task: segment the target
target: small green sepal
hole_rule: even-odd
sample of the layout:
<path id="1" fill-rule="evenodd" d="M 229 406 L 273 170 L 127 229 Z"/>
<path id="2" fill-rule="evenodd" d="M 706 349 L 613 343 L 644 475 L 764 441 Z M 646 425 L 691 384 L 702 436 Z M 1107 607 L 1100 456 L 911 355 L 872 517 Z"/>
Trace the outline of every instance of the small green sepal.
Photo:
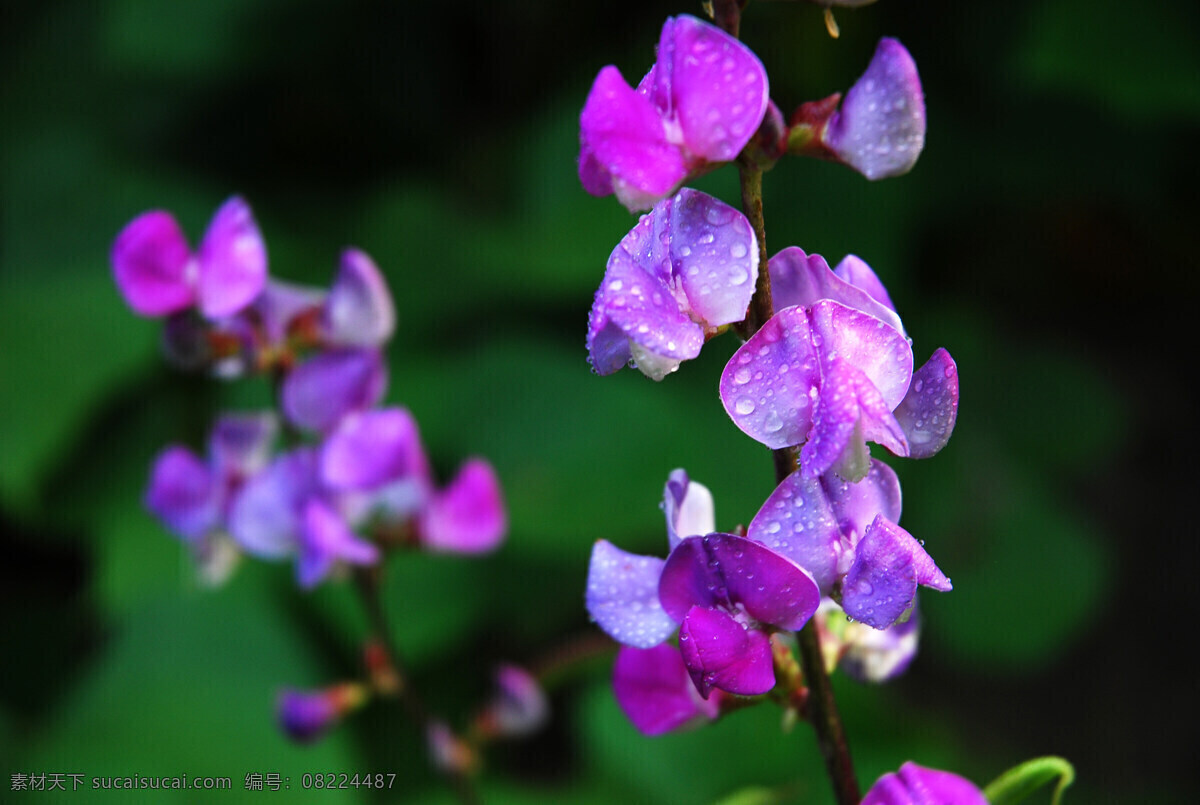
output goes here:
<path id="1" fill-rule="evenodd" d="M 984 789 L 984 794 L 990 805 L 1014 805 L 1025 800 L 1033 792 L 1057 778 L 1057 782 L 1050 801 L 1052 805 L 1060 805 L 1063 792 L 1074 780 L 1075 773 L 1072 765 L 1066 759 L 1055 756 L 1047 756 L 1029 760 L 1014 767 L 1001 774 Z"/>

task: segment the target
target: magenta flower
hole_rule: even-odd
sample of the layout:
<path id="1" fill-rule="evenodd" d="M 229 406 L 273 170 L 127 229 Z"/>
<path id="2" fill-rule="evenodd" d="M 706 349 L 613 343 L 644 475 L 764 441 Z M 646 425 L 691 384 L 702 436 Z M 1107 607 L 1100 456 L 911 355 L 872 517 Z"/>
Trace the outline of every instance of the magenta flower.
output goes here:
<path id="1" fill-rule="evenodd" d="M 897 524 L 901 511 L 900 485 L 893 471 L 883 463 L 872 459 L 866 477 L 852 484 L 829 474 L 815 479 L 798 470 L 787 477 L 766 500 L 747 529 L 747 537 L 794 561 L 812 575 L 822 595 L 833 595 L 850 617 L 877 629 L 889 628 L 914 605 L 919 584 L 945 592 L 952 588 L 950 580 L 942 573 L 917 540 Z"/>
<path id="2" fill-rule="evenodd" d="M 880 42 L 866 71 L 851 88 L 838 108 L 839 95 L 802 105 L 793 116 L 789 147 L 792 152 L 841 162 L 872 180 L 902 175 L 912 168 L 923 149 L 926 130 L 926 116 L 923 92 L 915 64 L 907 50 L 896 39 L 884 38 Z"/>
<path id="3" fill-rule="evenodd" d="M 631 361 L 647 376 L 658 381 L 676 369 L 683 360 L 697 357 L 706 339 L 726 325 L 744 320 L 758 277 L 758 248 L 749 221 L 735 209 L 702 192 L 684 189 L 643 216 L 610 255 L 604 279 L 596 295 L 589 319 L 587 343 L 591 365 L 598 374 L 611 374 Z"/>
<path id="4" fill-rule="evenodd" d="M 647 735 L 657 735 L 715 720 L 727 695 L 722 690 L 714 690 L 707 699 L 701 696 L 692 680 L 678 648 L 669 642 L 646 649 L 622 646 L 618 652 L 613 673 L 613 687 L 616 700 L 624 713 L 639 731 Z"/>
<path id="5" fill-rule="evenodd" d="M 321 432 L 328 432 L 338 425 L 342 418 L 354 412 L 369 409 L 381 399 L 386 389 L 387 375 L 382 356 L 376 348 L 347 348 L 320 352 L 299 365 L 289 372 L 283 384 L 281 406 L 289 421 L 300 427 Z"/>
<path id="6" fill-rule="evenodd" d="M 733 160 L 754 134 L 764 116 L 768 100 L 767 76 L 761 62 L 745 45 L 714 26 L 687 15 L 667 19 L 661 33 L 656 62 L 634 91 L 614 66 L 603 67 L 592 86 L 580 118 L 579 175 L 585 189 L 596 197 L 614 193 L 630 211 L 646 209 L 672 193 L 688 176 L 704 171 L 709 165 Z"/>
<path id="7" fill-rule="evenodd" d="M 940 349 L 914 374 L 912 350 L 881 283 L 865 263 L 851 255 L 833 272 L 819 255 L 808 256 L 794 246 L 774 256 L 769 263 L 773 290 L 778 286 L 776 314 L 736 352 L 721 375 L 720 394 L 727 412 L 742 431 L 774 450 L 800 444 L 802 471 L 812 479 L 832 470 L 848 481 L 863 477 L 869 466 L 868 441 L 880 443 L 896 455 L 918 457 L 933 455 L 948 441 L 957 412 L 958 382 L 955 364 L 946 351 Z"/>
<path id="8" fill-rule="evenodd" d="M 889 772 L 880 777 L 862 799 L 861 805 L 944 805 L 948 803 L 955 805 L 987 805 L 987 800 L 980 789 L 966 779 L 949 772 L 922 767 L 910 761 L 903 764 L 898 772 Z"/>
<path id="9" fill-rule="evenodd" d="M 130 306 L 139 315 L 157 317 L 181 311 L 196 306 L 204 317 L 214 319 L 232 315 L 248 306 L 263 289 L 267 276 L 267 259 L 265 245 L 249 208 L 241 198 L 235 196 L 226 201 L 214 215 L 197 253 L 192 252 L 178 223 L 170 213 L 159 210 L 144 213 L 128 224 L 117 237 L 110 253 L 116 284 Z"/>

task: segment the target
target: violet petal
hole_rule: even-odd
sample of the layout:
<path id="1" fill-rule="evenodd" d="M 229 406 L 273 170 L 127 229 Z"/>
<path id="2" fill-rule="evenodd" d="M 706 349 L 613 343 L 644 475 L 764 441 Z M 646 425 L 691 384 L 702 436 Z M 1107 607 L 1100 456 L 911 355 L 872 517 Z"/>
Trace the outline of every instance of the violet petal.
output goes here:
<path id="1" fill-rule="evenodd" d="M 833 270 L 837 276 L 865 292 L 880 304 L 895 312 L 895 308 L 885 287 L 876 274 L 865 261 L 855 255 L 851 254 L 845 256 Z"/>
<path id="2" fill-rule="evenodd" d="M 190 273 L 196 269 L 186 239 L 175 218 L 165 211 L 155 210 L 140 214 L 120 232 L 111 250 L 111 259 L 116 285 L 135 313 L 144 316 L 162 316 L 188 308 L 194 302 L 194 288 Z"/>
<path id="3" fill-rule="evenodd" d="M 315 451 L 310 448 L 301 448 L 278 456 L 260 473 L 247 480 L 235 496 L 230 507 L 228 526 L 231 536 L 247 553 L 266 558 L 280 558 L 291 554 L 295 549 L 300 527 L 300 512 L 303 501 L 317 492 L 316 461 Z"/>
<path id="4" fill-rule="evenodd" d="M 812 425 L 811 395 L 818 387 L 819 375 L 807 312 L 803 307 L 795 306 L 780 310 L 740 347 L 724 368 L 720 382 L 720 397 L 728 414 L 743 432 L 773 450 L 804 442 Z"/>
<path id="5" fill-rule="evenodd" d="M 880 460 L 872 459 L 867 477 L 853 484 L 828 474 L 818 479 L 835 513 L 839 529 L 851 545 L 857 544 L 875 517 L 880 515 L 894 523 L 900 519 L 902 509 L 900 484 L 894 470 Z"/>
<path id="6" fill-rule="evenodd" d="M 821 356 L 843 360 L 861 371 L 882 396 L 890 412 L 897 407 L 907 391 L 913 370 L 913 357 L 911 347 L 901 332 L 875 317 L 828 299 L 819 301 L 810 307 L 813 342 Z"/>
<path id="7" fill-rule="evenodd" d="M 863 624 L 848 624 L 844 633 L 844 646 L 838 668 L 860 682 L 879 683 L 895 678 L 906 670 L 917 653 L 920 631 L 920 617 L 915 598 L 914 607 L 907 620 L 895 623 L 883 630 L 878 630 Z"/>
<path id="8" fill-rule="evenodd" d="M 224 478 L 250 476 L 262 470 L 270 460 L 272 447 L 279 430 L 279 420 L 273 411 L 256 413 L 232 414 L 222 415 L 216 422 L 209 437 L 209 451 L 214 469 Z"/>
<path id="9" fill-rule="evenodd" d="M 669 87 L 670 105 L 682 133 L 684 143 L 690 152 L 712 162 L 722 162 L 734 159 L 754 134 L 765 114 L 769 92 L 766 72 L 757 56 L 743 44 L 715 26 L 688 15 L 680 15 L 665 22 L 660 39 L 655 71 L 660 95 L 664 86 Z"/>
<path id="10" fill-rule="evenodd" d="M 320 458 L 320 470 L 322 479 L 330 488 L 338 490 L 363 490 L 376 488 L 409 472 L 408 460 L 413 451 L 412 442 L 418 439 L 416 424 L 410 412 L 400 407 L 356 412 L 343 417 L 322 444 Z"/>
<path id="11" fill-rule="evenodd" d="M 832 359 L 824 362 L 821 388 L 809 437 L 801 451 L 801 462 L 805 475 L 815 478 L 833 470 L 842 478 L 852 481 L 861 480 L 869 470 L 869 453 L 866 447 L 867 440 L 880 443 L 897 455 L 907 455 L 907 444 L 903 433 L 879 391 L 861 370 L 841 359 Z"/>
<path id="12" fill-rule="evenodd" d="M 499 482 L 490 464 L 483 459 L 475 458 L 465 462 L 455 479 L 444 489 L 434 494 L 421 514 L 417 527 L 422 545 L 431 550 L 459 553 L 480 553 L 492 550 L 499 546 L 507 530 L 507 517 Z"/>
<path id="13" fill-rule="evenodd" d="M 325 300 L 325 292 L 317 288 L 269 279 L 262 293 L 255 300 L 252 307 L 257 314 L 268 343 L 274 346 L 283 344 L 288 335 L 289 328 L 296 319 L 305 314 L 319 309 Z"/>
<path id="14" fill-rule="evenodd" d="M 807 255 L 801 248 L 792 246 L 785 249 L 770 258 L 769 267 L 773 299 L 776 309 L 797 305 L 812 306 L 822 299 L 830 299 L 885 322 L 903 335 L 903 325 L 889 302 L 885 304 L 872 294 L 873 289 L 886 293 L 870 268 L 858 258 L 854 258 L 865 270 L 869 278 L 860 270 L 846 271 L 849 276 L 843 276 L 830 268 L 824 258 L 817 254 Z M 853 265 L 848 257 L 839 264 L 839 270 Z M 858 286 L 851 276 L 870 285 L 874 288 Z"/>
<path id="15" fill-rule="evenodd" d="M 843 162 L 872 180 L 905 174 L 914 165 L 924 145 L 926 126 L 924 98 L 916 66 L 908 52 L 896 39 L 884 38 L 879 43 L 866 71 L 846 94 L 841 107 L 832 117 L 823 135 L 825 143 Z"/>
<path id="16" fill-rule="evenodd" d="M 694 606 L 686 614 L 680 629 L 680 652 L 693 682 L 703 698 L 707 699 L 714 687 L 739 695 L 758 695 L 768 692 L 775 684 L 772 654 L 768 637 L 761 631 L 744 626 L 722 610 Z"/>
<path id="17" fill-rule="evenodd" d="M 623 644 L 640 648 L 649 648 L 665 641 L 676 628 L 676 622 L 664 611 L 659 599 L 659 579 L 664 563 L 662 559 L 628 553 L 601 539 L 595 543 L 590 560 L 585 604 L 591 617 L 606 633 Z"/>
<path id="18" fill-rule="evenodd" d="M 897 773 L 889 773 L 882 775 L 862 799 L 861 805 L 939 805 L 946 802 L 955 805 L 987 805 L 987 801 L 980 789 L 966 779 L 948 772 L 922 767 L 907 761 Z"/>
<path id="19" fill-rule="evenodd" d="M 379 560 L 379 552 L 376 546 L 358 538 L 346 523 L 342 516 L 322 499 L 315 497 L 305 501 L 302 508 L 299 544 L 300 556 L 297 566 L 297 581 L 303 588 L 312 588 L 328 574 L 335 562 L 340 561 L 361 565 L 371 565 Z"/>
<path id="20" fill-rule="evenodd" d="M 669 218 L 668 242 L 673 273 L 684 290 L 692 313 L 707 327 L 716 327 L 744 320 L 754 291 L 758 274 L 759 253 L 753 229 L 747 218 L 735 208 L 705 193 L 685 188 L 668 201 L 656 206 L 652 216 Z"/>
<path id="21" fill-rule="evenodd" d="M 395 312 L 390 292 L 380 271 L 368 255 L 356 249 L 346 249 L 341 255 L 339 271 L 325 301 L 322 320 L 329 343 L 348 346 L 379 347 L 392 337 L 395 325 Z"/>
<path id="22" fill-rule="evenodd" d="M 711 696 L 706 700 L 701 697 L 691 679 L 678 648 L 668 642 L 646 649 L 622 646 L 618 652 L 613 673 L 613 689 L 618 704 L 629 719 L 640 732 L 647 735 L 660 735 L 686 726 L 697 721 L 713 719 L 719 714 L 720 696 Z"/>
<path id="23" fill-rule="evenodd" d="M 923 366 L 914 373 L 907 393 L 893 414 L 906 435 L 909 446 L 909 457 L 926 458 L 939 452 L 949 440 L 955 424 L 959 397 L 959 385 L 956 364 L 944 348 L 939 348 Z"/>
<path id="24" fill-rule="evenodd" d="M 746 613 L 758 621 L 790 630 L 801 629 L 819 605 L 819 590 L 811 575 L 795 563 L 760 543 L 730 534 L 716 533 L 683 540 L 672 552 L 663 568 L 658 590 L 663 609 L 679 622 L 692 606 L 733 608 L 740 605 Z"/>
<path id="25" fill-rule="evenodd" d="M 797 470 L 784 479 L 766 500 L 748 527 L 747 538 L 760 542 L 809 571 L 823 594 L 828 595 L 832 590 L 837 577 L 842 537 L 836 513 L 828 498 L 821 479 L 810 479 Z"/>
<path id="26" fill-rule="evenodd" d="M 245 308 L 262 292 L 267 280 L 267 257 L 265 245 L 248 205 L 240 197 L 234 196 L 227 200 L 216 212 L 201 243 L 198 254 L 197 294 L 200 311 L 206 318 L 218 318 L 231 315 Z"/>
<path id="27" fill-rule="evenodd" d="M 951 590 L 950 580 L 944 576 L 918 542 L 906 530 L 879 515 L 871 524 L 857 546 L 855 559 L 844 581 L 842 605 L 848 616 L 878 629 L 888 627 L 913 605 L 918 583 L 942 591 Z"/>
<path id="28" fill-rule="evenodd" d="M 196 540 L 218 527 L 220 515 L 220 492 L 218 483 L 206 463 L 182 446 L 171 446 L 162 451 L 155 460 L 148 489 L 145 494 L 145 506 L 171 530 L 186 540 Z"/>
<path id="29" fill-rule="evenodd" d="M 330 431 L 342 417 L 353 411 L 369 408 L 381 398 L 386 386 L 386 372 L 380 353 L 373 349 L 341 349 L 318 354 L 293 369 L 284 381 L 282 393 L 282 407 L 289 420 L 301 427 L 319 431 Z"/>
<path id="30" fill-rule="evenodd" d="M 687 172 L 678 148 L 667 141 L 662 121 L 652 103 L 629 86 L 616 67 L 610 65 L 601 70 L 594 82 L 580 117 L 581 143 L 609 174 L 626 185 L 639 198 L 630 198 L 626 206 L 633 210 L 664 196 L 683 180 Z"/>

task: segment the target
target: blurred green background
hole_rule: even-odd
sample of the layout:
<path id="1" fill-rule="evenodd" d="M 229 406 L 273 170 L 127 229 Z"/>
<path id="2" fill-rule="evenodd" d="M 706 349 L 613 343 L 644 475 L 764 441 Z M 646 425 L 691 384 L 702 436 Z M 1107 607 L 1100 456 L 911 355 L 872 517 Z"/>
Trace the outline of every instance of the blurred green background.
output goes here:
<path id="1" fill-rule="evenodd" d="M 396 634 L 432 707 L 460 726 L 485 692 L 495 662 L 535 663 L 592 634 L 581 601 L 590 545 L 603 536 L 632 551 L 661 553 L 665 544 L 658 502 L 667 472 L 680 465 L 714 491 L 719 527 L 748 522 L 774 484 L 770 456 L 727 421 L 716 396 L 716 375 L 736 344 L 727 336 L 659 385 L 629 370 L 603 380 L 588 373 L 583 346 L 587 311 L 609 252 L 634 221 L 614 200 L 587 197 L 575 177 L 578 113 L 597 69 L 613 62 L 633 81 L 649 66 L 663 17 L 700 11 L 689 3 L 390 2 L 55 0 L 4 4 L 0 39 L 0 771 L 6 800 L 13 772 L 232 776 L 234 791 L 177 801 L 297 800 L 303 771 L 397 772 L 392 792 L 321 792 L 320 801 L 447 801 L 414 729 L 388 707 L 370 708 L 314 747 L 293 747 L 274 730 L 271 708 L 280 686 L 313 687 L 355 674 L 364 621 L 348 584 L 297 592 L 289 566 L 246 562 L 224 589 L 199 588 L 184 550 L 139 505 L 151 458 L 169 440 L 200 446 L 215 411 L 265 402 L 261 385 L 223 385 L 174 373 L 159 361 L 157 324 L 130 315 L 112 285 L 107 249 L 122 225 L 148 207 L 172 209 L 194 241 L 221 200 L 236 191 L 250 200 L 268 243 L 273 276 L 326 285 L 344 244 L 364 248 L 388 275 L 399 311 L 388 400 L 411 407 L 443 479 L 468 454 L 486 455 L 499 470 L 512 516 L 508 543 L 490 559 L 394 557 L 386 595 Z M 905 678 L 883 688 L 836 682 L 863 786 L 909 758 L 985 782 L 1025 757 L 1054 752 L 1072 759 L 1080 777 L 1067 802 L 1190 803 L 1197 692 L 1189 650 L 1196 620 L 1193 464 L 1178 425 L 1193 418 L 1182 304 L 1196 297 L 1200 162 L 1200 10 L 1190 2 L 884 2 L 838 15 L 843 38 L 830 41 L 813 5 L 752 2 L 741 34 L 767 65 L 774 98 L 784 110 L 850 86 L 883 34 L 901 38 L 919 63 L 930 117 L 926 151 L 909 177 L 874 184 L 834 165 L 791 159 L 765 176 L 765 208 L 771 253 L 792 243 L 835 260 L 852 251 L 876 267 L 906 321 L 919 361 L 945 345 L 960 366 L 963 401 L 954 440 L 934 461 L 892 461 L 905 485 L 905 524 L 956 583 L 952 594 L 925 594 L 923 650 Z M 597 657 L 552 680 L 553 721 L 540 735 L 490 751 L 481 785 L 488 802 L 710 802 L 751 785 L 784 786 L 795 802 L 830 802 L 810 729 L 780 735 L 778 711 L 760 706 L 696 732 L 645 740 L 622 717 L 609 690 L 610 657 Z M 243 791 L 246 772 L 290 775 L 291 795 Z M 735 202 L 736 176 L 725 169 L 698 185 Z"/>

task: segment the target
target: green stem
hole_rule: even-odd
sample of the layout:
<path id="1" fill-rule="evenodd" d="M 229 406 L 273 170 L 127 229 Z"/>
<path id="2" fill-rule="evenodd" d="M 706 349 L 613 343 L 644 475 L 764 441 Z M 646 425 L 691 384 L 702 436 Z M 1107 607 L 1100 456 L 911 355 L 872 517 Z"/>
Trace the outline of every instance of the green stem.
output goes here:
<path id="1" fill-rule="evenodd" d="M 407 715 L 417 726 L 424 740 L 428 741 L 429 729 L 433 721 L 413 686 L 400 652 L 392 638 L 379 592 L 382 572 L 379 566 L 355 568 L 354 577 L 367 614 L 372 640 L 382 648 L 384 658 L 388 665 L 388 672 L 396 681 L 396 696 Z M 477 805 L 480 801 L 472 780 L 466 771 L 458 769 L 442 769 L 449 783 L 462 805 Z"/>

